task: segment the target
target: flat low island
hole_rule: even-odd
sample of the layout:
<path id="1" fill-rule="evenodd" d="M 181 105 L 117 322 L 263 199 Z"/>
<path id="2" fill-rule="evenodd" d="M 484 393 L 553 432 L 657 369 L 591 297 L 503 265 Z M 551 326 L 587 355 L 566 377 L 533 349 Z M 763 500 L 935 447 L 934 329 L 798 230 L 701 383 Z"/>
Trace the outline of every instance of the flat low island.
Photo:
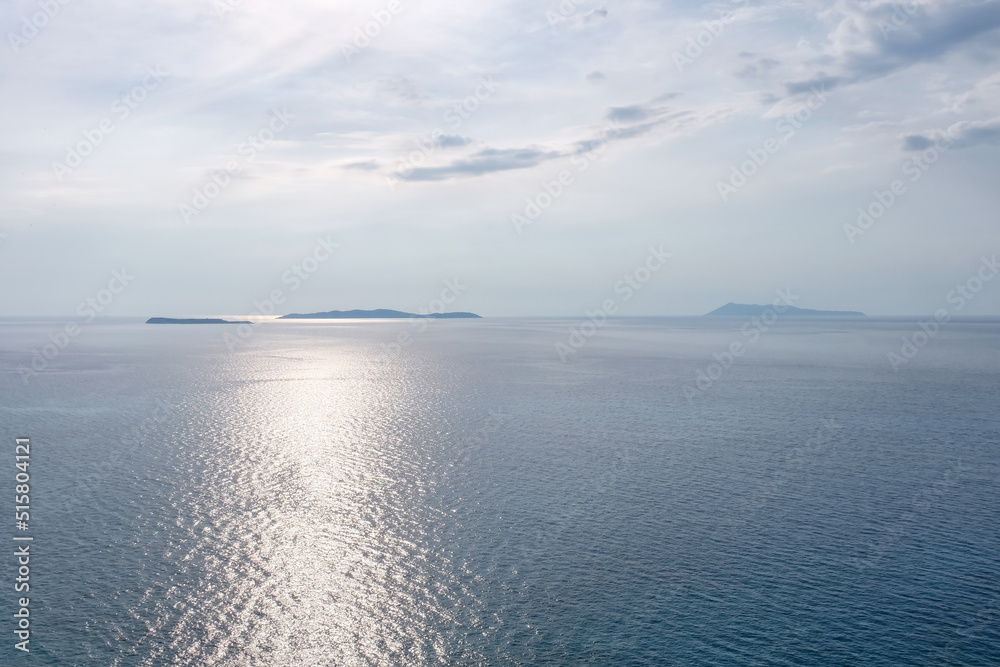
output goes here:
<path id="1" fill-rule="evenodd" d="M 768 305 L 748 304 L 739 304 L 731 302 L 707 314 L 706 316 L 739 317 L 760 317 L 767 310 L 773 307 Z M 865 317 L 864 313 L 856 311 L 830 311 L 799 308 L 787 305 L 780 311 L 782 316 L 811 317 Z"/>
<path id="2" fill-rule="evenodd" d="M 248 321 L 235 321 L 213 318 L 174 318 L 154 317 L 147 320 L 145 324 L 253 324 Z"/>
<path id="3" fill-rule="evenodd" d="M 294 313 L 281 316 L 277 319 L 404 319 L 419 318 L 442 319 L 482 319 L 479 315 L 469 312 L 451 312 L 418 314 L 388 309 L 332 311 L 300 314 Z M 254 324 L 244 320 L 228 320 L 216 318 L 176 318 L 154 317 L 147 320 L 145 324 Z"/>

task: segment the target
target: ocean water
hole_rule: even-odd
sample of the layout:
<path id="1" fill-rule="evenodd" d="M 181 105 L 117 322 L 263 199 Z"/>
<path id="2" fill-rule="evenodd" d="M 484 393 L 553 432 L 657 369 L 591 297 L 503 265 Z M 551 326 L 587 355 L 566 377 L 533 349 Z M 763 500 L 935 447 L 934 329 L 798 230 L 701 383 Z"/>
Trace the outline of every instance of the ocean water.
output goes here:
<path id="1" fill-rule="evenodd" d="M 0 537 L 13 545 L 14 436 L 31 437 L 31 654 L 14 651 L 14 558 L 0 558 L 1 665 L 1000 665 L 1000 322 L 949 322 L 898 370 L 886 358 L 919 329 L 915 320 L 781 320 L 753 341 L 741 329 L 742 319 L 668 318 L 612 320 L 561 361 L 555 344 L 569 341 L 571 320 L 436 321 L 419 333 L 409 322 L 267 322 L 229 349 L 221 326 L 148 326 L 132 321 L 94 321 L 41 371 L 24 379 L 18 371 L 63 323 L 0 321 L 2 363 L 0 481 L 9 522 Z M 403 330 L 414 335 L 404 348 L 389 346 Z M 730 364 L 725 352 L 736 341 L 745 351 Z"/>

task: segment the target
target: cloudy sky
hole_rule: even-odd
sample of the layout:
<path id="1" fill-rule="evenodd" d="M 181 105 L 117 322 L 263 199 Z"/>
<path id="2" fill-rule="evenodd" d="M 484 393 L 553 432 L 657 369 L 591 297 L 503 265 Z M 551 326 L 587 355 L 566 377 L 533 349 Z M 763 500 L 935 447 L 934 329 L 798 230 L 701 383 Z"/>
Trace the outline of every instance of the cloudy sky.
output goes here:
<path id="1" fill-rule="evenodd" d="M 286 312 L 381 307 L 415 311 L 437 298 L 448 279 L 464 286 L 452 309 L 491 315 L 581 315 L 614 294 L 614 285 L 660 247 L 672 257 L 622 309 L 625 315 L 698 315 L 727 302 L 770 302 L 776 289 L 790 288 L 802 307 L 862 310 L 871 314 L 924 315 L 947 306 L 946 294 L 1000 250 L 998 163 L 1000 156 L 1000 2 L 666 2 L 366 0 L 362 2 L 250 0 L 46 0 L 40 3 L 10 0 L 2 6 L 0 178 L 0 315 L 68 315 L 124 269 L 133 278 L 104 314 L 185 316 L 248 313 L 273 290 L 283 290 Z M 962 314 L 1000 314 L 999 280 L 985 285 Z M 317 247 L 317 240 L 339 244 L 330 259 Z"/>

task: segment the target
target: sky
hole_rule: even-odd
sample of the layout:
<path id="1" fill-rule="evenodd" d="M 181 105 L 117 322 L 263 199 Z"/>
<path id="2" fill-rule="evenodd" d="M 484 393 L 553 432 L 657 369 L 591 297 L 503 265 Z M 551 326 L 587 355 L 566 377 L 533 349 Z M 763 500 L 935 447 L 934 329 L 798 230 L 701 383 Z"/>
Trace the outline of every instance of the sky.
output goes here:
<path id="1" fill-rule="evenodd" d="M 987 268 L 1000 251 L 998 167 L 1000 155 L 1000 2 L 662 2 L 373 0 L 353 3 L 262 0 L 6 1 L 0 10 L 0 120 L 0 316 L 72 316 L 87 299 L 102 298 L 101 315 L 181 317 L 362 308 L 429 309 L 446 289 L 453 309 L 491 316 L 582 316 L 612 298 L 620 315 L 699 315 L 728 303 L 771 303 L 778 289 L 794 295 L 797 307 L 922 316 L 953 307 L 956 286 L 972 289 L 960 315 L 1000 315 L 1000 285 Z"/>

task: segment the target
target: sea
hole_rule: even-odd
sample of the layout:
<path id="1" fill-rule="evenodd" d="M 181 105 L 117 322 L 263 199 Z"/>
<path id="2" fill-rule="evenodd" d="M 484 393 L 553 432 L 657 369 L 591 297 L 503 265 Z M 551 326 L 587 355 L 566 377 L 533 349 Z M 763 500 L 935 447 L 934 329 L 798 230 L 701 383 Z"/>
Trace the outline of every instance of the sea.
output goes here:
<path id="1" fill-rule="evenodd" d="M 151 325 L 129 318 L 83 322 L 71 337 L 63 320 L 0 320 L 0 541 L 0 665 L 394 666 L 399 665 L 1000 665 L 1000 320 L 859 319 L 779 319 L 766 325 L 739 318 L 626 318 L 607 320 L 504 318 L 440 321 L 265 321 L 238 331 L 236 325 Z M 15 438 L 29 438 L 30 521 L 15 524 Z M 19 569 L 15 549 L 30 544 L 29 592 L 15 592 Z M 28 598 L 28 651 L 17 648 L 22 598 Z"/>

